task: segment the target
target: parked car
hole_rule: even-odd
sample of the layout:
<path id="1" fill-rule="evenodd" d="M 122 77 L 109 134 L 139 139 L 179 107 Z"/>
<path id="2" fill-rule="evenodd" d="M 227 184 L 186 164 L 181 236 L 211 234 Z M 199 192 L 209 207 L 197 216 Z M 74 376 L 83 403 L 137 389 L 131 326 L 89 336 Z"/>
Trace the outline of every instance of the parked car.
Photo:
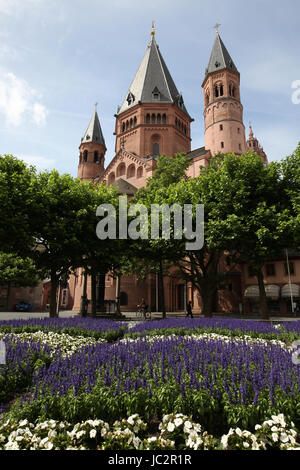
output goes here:
<path id="1" fill-rule="evenodd" d="M 15 305 L 15 310 L 21 312 L 28 312 L 32 310 L 34 306 L 24 301 L 22 301 Z"/>

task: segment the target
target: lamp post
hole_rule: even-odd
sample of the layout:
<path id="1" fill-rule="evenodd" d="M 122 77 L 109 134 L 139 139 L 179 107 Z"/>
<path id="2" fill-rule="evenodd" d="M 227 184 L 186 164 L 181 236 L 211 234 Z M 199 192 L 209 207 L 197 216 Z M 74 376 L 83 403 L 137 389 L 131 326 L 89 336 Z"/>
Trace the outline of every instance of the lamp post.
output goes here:
<path id="1" fill-rule="evenodd" d="M 291 280 L 290 271 L 289 258 L 288 253 L 288 249 L 286 249 L 287 268 L 287 269 L 289 281 L 290 293 L 291 300 L 291 304 L 292 314 L 294 314 L 294 310 L 295 310 L 294 306 L 294 302 L 292 289 Z"/>

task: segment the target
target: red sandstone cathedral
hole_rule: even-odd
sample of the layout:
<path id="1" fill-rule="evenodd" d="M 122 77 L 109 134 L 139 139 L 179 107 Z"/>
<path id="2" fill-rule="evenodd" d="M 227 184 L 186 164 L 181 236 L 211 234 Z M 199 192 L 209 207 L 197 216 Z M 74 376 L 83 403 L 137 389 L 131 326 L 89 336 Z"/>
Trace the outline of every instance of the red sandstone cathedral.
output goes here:
<path id="1" fill-rule="evenodd" d="M 190 125 L 193 120 L 186 107 L 181 93 L 179 93 L 156 42 L 154 28 L 152 28 L 150 42 L 123 102 L 115 116 L 115 156 L 105 168 L 106 147 L 96 107 L 84 136 L 81 140 L 78 173 L 79 180 L 116 186 L 120 194 L 131 196 L 141 187 L 146 184 L 146 179 L 154 174 L 159 154 L 165 154 L 171 158 L 177 153 L 184 151 L 192 162 L 187 172 L 189 177 L 197 177 L 202 167 L 206 166 L 213 155 L 220 152 L 241 154 L 251 149 L 260 155 L 263 161 L 267 164 L 267 157 L 254 135 L 251 126 L 248 140 L 246 140 L 240 91 L 240 74 L 222 40 L 218 30 L 202 85 L 204 102 L 205 146 L 192 150 Z M 289 268 L 285 259 L 271 260 L 265 267 L 266 291 L 269 301 L 269 309 L 272 314 L 291 312 L 289 280 L 291 280 L 295 300 L 300 299 L 300 260 L 291 253 Z M 257 281 L 247 265 L 241 265 L 239 269 L 233 272 L 227 289 L 219 292 L 215 307 L 215 311 L 222 312 L 256 313 L 259 309 Z M 121 277 L 120 299 L 122 311 L 135 311 L 138 303 L 144 298 L 153 311 L 160 311 L 160 293 L 156 275 L 150 274 L 145 282 L 139 281 L 135 276 Z M 196 291 L 189 285 L 177 278 L 171 276 L 165 279 L 166 307 L 169 312 L 184 311 L 188 300 L 192 301 L 194 312 L 201 312 L 201 299 Z M 65 302 L 75 310 L 79 310 L 83 286 L 83 273 L 79 270 L 78 275 L 70 280 Z M 116 280 L 106 274 L 105 283 L 105 297 L 107 305 L 113 305 L 116 295 Z M 88 297 L 90 293 L 90 286 L 88 282 Z M 220 264 L 219 269 L 227 269 Z"/>

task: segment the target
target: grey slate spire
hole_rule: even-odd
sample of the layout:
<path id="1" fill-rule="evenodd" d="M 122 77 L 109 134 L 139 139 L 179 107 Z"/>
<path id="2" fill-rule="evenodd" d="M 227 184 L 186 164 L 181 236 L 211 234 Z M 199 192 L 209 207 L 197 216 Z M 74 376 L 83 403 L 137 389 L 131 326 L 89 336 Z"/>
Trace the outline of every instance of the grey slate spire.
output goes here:
<path id="1" fill-rule="evenodd" d="M 239 72 L 238 71 L 233 61 L 222 40 L 218 32 L 213 46 L 213 47 L 208 66 L 206 70 L 206 74 L 225 69 L 231 70 L 235 72 Z"/>
<path id="2" fill-rule="evenodd" d="M 101 144 L 105 146 L 105 141 L 102 132 L 98 115 L 97 110 L 97 105 L 95 105 L 95 109 L 88 127 L 83 138 L 81 142 L 84 143 L 90 143 L 92 142 Z"/>
<path id="3" fill-rule="evenodd" d="M 154 30 L 151 31 L 151 41 L 140 64 L 140 65 L 127 93 L 124 101 L 118 112 L 118 115 L 131 107 L 139 103 L 176 103 L 178 107 L 188 114 L 183 102 L 182 96 L 178 91 L 174 82 L 156 43 Z"/>

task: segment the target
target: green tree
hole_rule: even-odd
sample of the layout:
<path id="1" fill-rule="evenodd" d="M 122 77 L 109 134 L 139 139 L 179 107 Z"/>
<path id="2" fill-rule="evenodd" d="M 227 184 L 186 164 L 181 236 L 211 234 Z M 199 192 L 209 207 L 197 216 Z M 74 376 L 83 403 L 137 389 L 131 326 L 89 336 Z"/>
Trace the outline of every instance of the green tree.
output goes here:
<path id="1" fill-rule="evenodd" d="M 9 310 L 9 301 L 11 286 L 13 285 L 15 286 L 26 287 L 30 286 L 35 287 L 38 283 L 38 274 L 35 266 L 31 258 L 23 258 L 13 253 L 8 253 L 0 252 L 0 284 L 7 286 L 6 309 Z"/>
<path id="2" fill-rule="evenodd" d="M 1 155 L 0 159 L 0 240 L 1 250 L 8 253 L 14 253 L 18 254 L 22 257 L 28 256 L 32 248 L 34 242 L 33 223 L 33 215 L 32 211 L 35 196 L 34 192 L 35 170 L 33 167 L 29 167 L 22 161 L 11 155 Z"/>
<path id="3" fill-rule="evenodd" d="M 136 274 L 140 277 L 145 277 L 145 274 L 157 272 L 160 286 L 162 317 L 166 318 L 166 312 L 164 282 L 165 276 L 169 275 L 171 266 L 178 258 L 180 251 L 178 247 L 179 242 L 171 238 L 167 240 L 162 239 L 154 240 L 150 238 L 151 228 L 151 220 L 149 220 L 149 236 L 148 240 L 139 240 L 136 244 L 135 255 L 130 261 L 127 267 L 129 272 Z M 171 185 L 180 181 L 187 181 L 186 171 L 192 162 L 182 153 L 176 155 L 172 158 L 162 155 L 158 158 L 157 167 L 152 178 L 148 178 L 146 187 L 139 189 L 131 203 L 141 204 L 145 205 L 150 213 L 152 204 L 159 204 L 164 202 L 164 198 L 159 196 L 165 194 L 165 192 Z"/>
<path id="4" fill-rule="evenodd" d="M 56 292 L 60 278 L 65 278 L 77 268 L 83 266 L 88 273 L 93 273 L 90 254 L 92 250 L 88 251 L 89 244 L 92 239 L 100 243 L 96 236 L 96 208 L 98 204 L 110 201 L 110 191 L 102 186 L 98 189 L 92 183 L 83 183 L 67 174 L 61 176 L 56 170 L 42 172 L 37 177 L 35 190 L 36 198 L 36 208 L 35 219 L 41 222 L 35 225 L 36 240 L 35 261 L 43 276 L 49 276 L 51 280 L 50 307 L 50 316 L 56 316 Z"/>
<path id="5" fill-rule="evenodd" d="M 178 200 L 182 203 L 204 204 L 205 210 L 205 241 L 204 248 L 199 252 L 185 253 L 179 266 L 183 273 L 198 289 L 202 297 L 205 315 L 212 315 L 213 299 L 218 289 L 223 285 L 228 273 L 220 273 L 218 268 L 220 260 L 226 251 L 230 253 L 230 260 L 237 262 L 246 262 L 251 265 L 257 277 L 259 286 L 261 311 L 263 319 L 268 317 L 267 301 L 264 284 L 263 266 L 266 261 L 276 255 L 283 249 L 290 233 L 292 224 L 290 211 L 285 198 L 280 194 L 281 182 L 281 176 L 279 164 L 264 165 L 260 157 L 255 154 L 249 153 L 241 156 L 230 155 L 221 155 L 211 160 L 209 165 L 203 170 L 198 178 L 185 182 L 179 183 L 177 187 L 171 188 L 171 200 Z M 190 262 L 186 264 L 186 257 Z"/>

